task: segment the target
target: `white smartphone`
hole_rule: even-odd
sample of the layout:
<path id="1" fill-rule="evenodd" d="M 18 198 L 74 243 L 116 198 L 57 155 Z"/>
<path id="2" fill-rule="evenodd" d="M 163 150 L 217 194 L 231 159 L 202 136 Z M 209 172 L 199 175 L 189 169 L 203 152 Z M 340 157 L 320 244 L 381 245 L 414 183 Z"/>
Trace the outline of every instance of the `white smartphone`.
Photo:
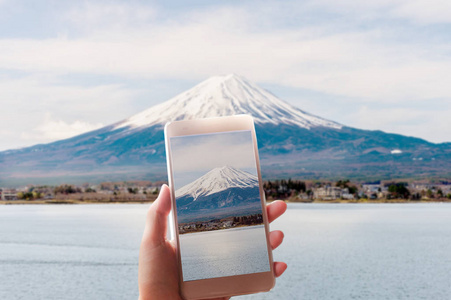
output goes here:
<path id="1" fill-rule="evenodd" d="M 216 297 L 230 296 L 269 291 L 275 284 L 271 246 L 269 242 L 269 230 L 264 193 L 262 183 L 255 130 L 252 117 L 245 115 L 171 122 L 165 125 L 165 141 L 168 171 L 168 177 L 172 200 L 171 225 L 171 232 L 176 241 L 181 293 L 185 299 L 202 299 Z"/>

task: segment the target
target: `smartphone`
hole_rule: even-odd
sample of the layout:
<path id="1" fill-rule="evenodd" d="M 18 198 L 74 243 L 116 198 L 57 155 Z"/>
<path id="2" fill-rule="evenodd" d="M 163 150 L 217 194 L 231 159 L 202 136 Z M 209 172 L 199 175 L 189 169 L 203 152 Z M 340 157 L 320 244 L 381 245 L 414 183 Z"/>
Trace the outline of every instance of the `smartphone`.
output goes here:
<path id="1" fill-rule="evenodd" d="M 181 294 L 186 299 L 200 299 L 238 295 L 269 291 L 275 284 L 272 253 L 269 241 L 269 230 L 264 193 L 262 183 L 255 130 L 252 117 L 245 115 L 170 122 L 165 127 L 165 140 L 169 185 L 171 190 L 172 208 L 170 220 L 170 230 L 176 242 Z"/>

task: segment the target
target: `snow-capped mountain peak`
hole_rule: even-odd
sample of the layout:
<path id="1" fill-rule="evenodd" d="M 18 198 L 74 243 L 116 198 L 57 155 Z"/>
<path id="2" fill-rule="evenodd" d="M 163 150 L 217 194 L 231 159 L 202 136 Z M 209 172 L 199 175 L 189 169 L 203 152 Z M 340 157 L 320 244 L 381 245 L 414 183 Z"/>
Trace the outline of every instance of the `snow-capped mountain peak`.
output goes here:
<path id="1" fill-rule="evenodd" d="M 159 124 L 163 125 L 169 121 L 234 115 L 241 114 L 249 114 L 253 116 L 256 123 L 285 124 L 296 125 L 307 129 L 320 126 L 338 129 L 343 128 L 340 124 L 309 114 L 279 99 L 269 92 L 235 74 L 231 74 L 223 76 L 214 76 L 202 82 L 190 89 L 163 103 L 159 104 L 116 124 L 114 129 L 127 127 L 131 128 L 148 127 Z"/>
<path id="2" fill-rule="evenodd" d="M 182 196 L 189 195 L 193 197 L 195 201 L 200 196 L 206 196 L 231 188 L 246 188 L 258 186 L 258 180 L 256 176 L 244 171 L 228 166 L 215 168 L 196 180 L 176 190 L 175 194 L 177 198 Z"/>

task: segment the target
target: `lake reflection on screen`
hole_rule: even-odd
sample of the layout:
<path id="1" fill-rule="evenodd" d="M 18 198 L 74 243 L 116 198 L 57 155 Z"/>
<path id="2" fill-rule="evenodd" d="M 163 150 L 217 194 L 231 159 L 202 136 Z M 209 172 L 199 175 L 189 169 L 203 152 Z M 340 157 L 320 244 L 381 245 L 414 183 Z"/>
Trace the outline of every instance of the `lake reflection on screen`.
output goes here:
<path id="1" fill-rule="evenodd" d="M 268 254 L 266 242 L 264 224 L 255 226 L 195 233 L 180 235 L 183 277 L 185 281 L 204 279 L 262 272 L 270 271 Z"/>

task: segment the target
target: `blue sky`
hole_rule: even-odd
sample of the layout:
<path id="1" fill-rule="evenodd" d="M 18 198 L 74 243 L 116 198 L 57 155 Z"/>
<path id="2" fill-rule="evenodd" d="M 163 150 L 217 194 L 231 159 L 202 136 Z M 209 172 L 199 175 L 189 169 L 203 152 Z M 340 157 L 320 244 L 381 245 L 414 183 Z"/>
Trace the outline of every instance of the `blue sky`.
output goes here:
<path id="1" fill-rule="evenodd" d="M 175 190 L 176 190 L 196 180 L 210 171 L 215 168 L 228 166 L 245 171 L 253 175 L 257 176 L 256 162 L 253 148 L 251 131 L 239 131 L 237 132 L 226 132 L 215 134 L 192 135 L 181 137 L 172 137 L 170 141 Z"/>
<path id="2" fill-rule="evenodd" d="M 119 121 L 174 96 L 211 76 L 232 73 L 239 74 L 269 90 L 282 99 L 306 111 L 352 127 L 374 129 L 420 137 L 433 142 L 451 141 L 451 1 L 402 0 L 356 1 L 160 1 L 22 1 L 0 0 L 0 150 L 15 148 L 61 139 Z"/>

